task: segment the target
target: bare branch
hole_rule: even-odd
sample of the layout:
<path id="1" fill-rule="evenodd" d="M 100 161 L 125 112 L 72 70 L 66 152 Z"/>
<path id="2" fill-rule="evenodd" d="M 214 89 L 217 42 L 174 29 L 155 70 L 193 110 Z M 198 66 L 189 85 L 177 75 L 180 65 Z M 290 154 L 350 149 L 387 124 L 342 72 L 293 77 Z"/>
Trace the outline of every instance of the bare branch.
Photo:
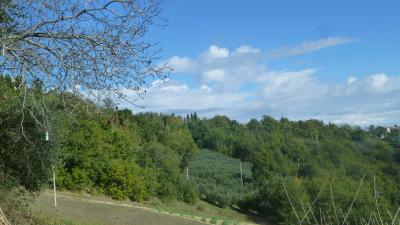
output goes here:
<path id="1" fill-rule="evenodd" d="M 160 2 L 156 0 L 97 0 L 87 1 L 53 0 L 13 0 L 11 4 L 15 6 L 9 13 L 13 29 L 6 29 L 0 35 L 0 45 L 2 49 L 2 56 L 0 56 L 0 74 L 6 74 L 13 77 L 24 76 L 24 82 L 29 87 L 37 80 L 43 81 L 45 91 L 54 91 L 59 93 L 70 92 L 99 104 L 105 98 L 110 98 L 117 101 L 124 100 L 134 104 L 152 84 L 155 79 L 166 79 L 170 69 L 165 65 L 159 66 L 157 62 L 160 49 L 157 44 L 147 41 L 146 35 L 155 20 L 160 20 Z"/>

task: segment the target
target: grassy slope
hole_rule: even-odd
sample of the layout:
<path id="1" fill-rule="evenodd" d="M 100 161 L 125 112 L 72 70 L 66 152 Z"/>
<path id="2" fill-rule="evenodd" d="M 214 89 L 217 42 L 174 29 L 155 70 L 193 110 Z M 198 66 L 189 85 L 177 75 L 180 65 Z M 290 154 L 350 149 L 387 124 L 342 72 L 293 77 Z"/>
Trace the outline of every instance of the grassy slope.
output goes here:
<path id="1" fill-rule="evenodd" d="M 169 204 L 164 204 L 155 201 L 143 204 L 114 201 L 102 196 L 93 197 L 86 195 L 67 192 L 61 192 L 58 196 L 58 206 L 56 210 L 53 206 L 53 201 L 51 192 L 46 192 L 37 198 L 33 206 L 33 212 L 35 217 L 41 219 L 43 224 L 62 224 L 81 225 L 85 224 L 98 225 L 118 225 L 116 224 L 126 225 L 202 225 L 201 220 L 215 223 L 215 219 L 211 221 L 213 217 L 217 218 L 218 224 L 222 224 L 224 220 L 226 224 L 239 224 L 237 221 L 245 221 L 240 223 L 241 224 L 251 224 L 246 216 L 228 209 L 222 209 L 215 207 L 203 202 L 199 202 L 197 206 L 191 206 L 177 202 Z"/>

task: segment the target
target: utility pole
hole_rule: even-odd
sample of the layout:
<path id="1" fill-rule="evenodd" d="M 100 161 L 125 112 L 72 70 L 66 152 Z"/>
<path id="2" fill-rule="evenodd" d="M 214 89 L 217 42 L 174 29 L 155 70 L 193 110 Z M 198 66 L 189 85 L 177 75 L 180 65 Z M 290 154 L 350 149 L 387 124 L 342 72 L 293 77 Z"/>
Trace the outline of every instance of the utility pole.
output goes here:
<path id="1" fill-rule="evenodd" d="M 239 161 L 240 163 L 239 164 L 240 168 L 241 182 L 242 188 L 244 188 L 243 177 L 242 170 L 241 161 Z"/>

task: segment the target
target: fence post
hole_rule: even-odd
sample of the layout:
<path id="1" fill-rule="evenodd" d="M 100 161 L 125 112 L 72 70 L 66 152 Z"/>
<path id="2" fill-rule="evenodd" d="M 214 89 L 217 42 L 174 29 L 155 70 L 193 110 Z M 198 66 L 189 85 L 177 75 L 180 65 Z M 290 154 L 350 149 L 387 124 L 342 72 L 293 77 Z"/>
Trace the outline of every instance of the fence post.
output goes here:
<path id="1" fill-rule="evenodd" d="M 54 165 L 53 168 L 53 184 L 54 198 L 54 206 L 57 207 L 57 200 L 56 187 L 55 172 Z"/>

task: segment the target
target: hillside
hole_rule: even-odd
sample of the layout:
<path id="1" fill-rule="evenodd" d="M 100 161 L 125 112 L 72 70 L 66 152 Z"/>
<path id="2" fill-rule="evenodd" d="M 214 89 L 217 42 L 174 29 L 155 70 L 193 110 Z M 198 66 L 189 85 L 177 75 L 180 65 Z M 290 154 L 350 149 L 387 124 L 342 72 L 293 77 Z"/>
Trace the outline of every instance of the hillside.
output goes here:
<path id="1" fill-rule="evenodd" d="M 338 209 L 349 212 L 341 218 L 335 216 L 337 222 L 345 220 L 350 224 L 356 224 L 358 218 L 368 218 L 375 209 L 378 201 L 387 213 L 381 219 L 389 219 L 395 214 L 400 201 L 400 154 L 398 133 L 382 134 L 383 127 L 371 127 L 367 130 L 357 127 L 327 123 L 318 120 L 292 121 L 286 118 L 277 119 L 267 116 L 244 123 L 240 123 L 225 116 L 216 116 L 212 118 L 199 118 L 196 113 L 184 117 L 157 113 L 134 113 L 128 109 L 119 110 L 114 108 L 92 105 L 96 111 L 88 112 L 82 99 L 75 96 L 69 96 L 78 106 L 66 114 L 62 100 L 56 92 L 42 95 L 47 105 L 53 109 L 51 117 L 52 128 L 48 140 L 43 138 L 45 130 L 34 129 L 35 117 L 26 115 L 18 111 L 19 103 L 11 100 L 0 110 L 2 135 L 0 148 L 2 152 L 0 177 L 8 182 L 0 184 L 0 201 L 6 215 L 11 218 L 29 218 L 29 212 L 21 209 L 19 202 L 29 202 L 27 196 L 39 191 L 49 183 L 53 164 L 57 177 L 56 182 L 59 189 L 94 195 L 104 195 L 120 201 L 146 202 L 156 198 L 164 204 L 176 201 L 196 206 L 201 199 L 223 209 L 232 209 L 274 224 L 293 224 L 300 217 L 307 217 L 310 211 L 314 213 L 315 219 L 320 221 L 325 217 L 322 212 L 332 215 Z M 11 78 L 4 78 L 0 86 L 14 98 L 18 97 Z M 17 121 L 24 117 L 26 139 L 14 137 L 20 133 L 20 125 Z M 240 176 L 240 166 L 242 165 L 243 187 Z M 309 207 L 308 212 L 303 211 L 305 206 Z M 332 209 L 332 198 L 336 200 Z M 10 201 L 9 195 L 16 200 Z M 189 180 L 185 175 L 189 171 Z"/>
<path id="2" fill-rule="evenodd" d="M 382 140 L 371 131 L 367 131 L 358 127 L 340 126 L 315 120 L 303 121 L 276 120 L 267 116 L 259 120 L 252 119 L 248 124 L 242 124 L 221 115 L 210 119 L 201 119 L 194 115 L 183 118 L 177 116 L 151 113 L 133 114 L 127 110 L 119 111 L 106 111 L 102 121 L 78 117 L 64 126 L 65 138 L 62 139 L 60 152 L 63 159 L 57 169 L 59 186 L 68 190 L 93 193 L 103 193 L 117 200 L 129 199 L 137 202 L 146 201 L 152 198 L 157 198 L 164 202 L 183 201 L 189 204 L 196 204 L 199 198 L 220 207 L 230 208 L 261 217 L 266 221 L 278 224 L 286 224 L 297 220 L 292 208 L 302 209 L 301 203 L 311 204 L 320 190 L 325 188 L 313 209 L 318 220 L 317 210 L 332 212 L 331 203 L 326 187 L 327 183 L 335 192 L 336 206 L 344 210 L 350 205 L 359 182 L 364 176 L 362 193 L 350 213 L 365 218 L 371 212 L 365 208 L 374 209 L 374 187 L 381 193 L 380 200 L 386 209 L 395 214 L 395 206 L 400 203 L 400 197 L 398 193 L 400 169 L 398 163 L 399 151 L 392 141 Z M 111 124 L 105 122 L 108 117 L 116 117 L 117 121 Z M 244 186 L 241 188 L 240 164 L 242 164 Z M 288 202 L 288 194 L 292 197 L 292 202 Z M 189 181 L 186 175 L 188 167 Z M 305 215 L 300 209 L 299 215 Z M 287 191 L 282 187 L 285 183 Z"/>

